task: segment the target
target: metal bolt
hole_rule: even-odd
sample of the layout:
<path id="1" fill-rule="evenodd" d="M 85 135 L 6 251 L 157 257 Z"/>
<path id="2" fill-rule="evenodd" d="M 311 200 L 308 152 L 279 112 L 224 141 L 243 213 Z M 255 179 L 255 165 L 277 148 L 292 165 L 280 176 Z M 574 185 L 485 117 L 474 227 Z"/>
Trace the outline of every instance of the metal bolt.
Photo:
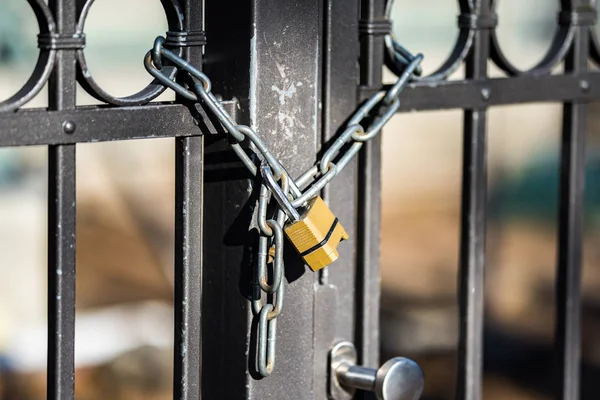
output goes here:
<path id="1" fill-rule="evenodd" d="M 582 91 L 586 92 L 590 89 L 590 85 L 588 81 L 586 80 L 581 80 L 579 84 L 579 85 L 582 90 Z"/>
<path id="2" fill-rule="evenodd" d="M 484 100 L 489 100 L 491 96 L 491 90 L 488 88 L 482 88 L 481 91 L 481 95 Z"/>
<path id="3" fill-rule="evenodd" d="M 74 133 L 76 129 L 76 125 L 74 122 L 70 121 L 64 121 L 62 125 L 63 131 L 67 134 L 72 134 Z"/>

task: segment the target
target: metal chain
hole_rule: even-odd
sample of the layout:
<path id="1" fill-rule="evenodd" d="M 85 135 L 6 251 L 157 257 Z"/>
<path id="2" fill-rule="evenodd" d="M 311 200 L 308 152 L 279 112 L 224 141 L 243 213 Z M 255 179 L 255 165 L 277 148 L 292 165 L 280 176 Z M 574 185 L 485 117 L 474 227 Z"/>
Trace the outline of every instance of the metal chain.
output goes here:
<path id="1" fill-rule="evenodd" d="M 277 318 L 283 307 L 285 286 L 282 282 L 284 273 L 283 249 L 284 245 L 283 227 L 286 217 L 285 212 L 278 207 L 274 213 L 277 219 L 267 219 L 268 208 L 271 192 L 267 186 L 261 183 L 257 213 L 257 224 L 259 228 L 259 248 L 257 253 L 256 274 L 254 280 L 254 289 L 252 303 L 253 314 L 258 317 L 257 370 L 264 377 L 269 376 L 275 366 L 276 334 Z M 281 179 L 283 193 L 287 196 L 289 192 L 289 180 L 284 172 Z M 269 285 L 267 267 L 270 262 L 272 266 L 272 281 Z M 260 170 L 267 172 L 268 166 L 263 163 Z M 263 303 L 262 297 L 275 299 Z"/>
<path id="2" fill-rule="evenodd" d="M 400 93 L 420 72 L 421 54 L 413 55 L 394 40 L 395 59 L 403 71 L 394 85 L 373 95 L 351 116 L 344 130 L 324 154 L 321 160 L 296 179 L 292 179 L 278 159 L 274 157 L 257 133 L 249 126 L 237 124 L 212 92 L 212 85 L 208 76 L 165 47 L 163 37 L 158 37 L 144 59 L 145 69 L 158 81 L 186 99 L 201 103 L 212 112 L 235 142 L 230 146 L 252 175 L 260 174 L 262 179 L 259 196 L 256 221 L 259 232 L 259 238 L 252 304 L 253 313 L 258 319 L 257 338 L 257 370 L 263 377 L 270 376 L 275 364 L 277 318 L 283 308 L 284 296 L 283 227 L 288 217 L 297 219 L 297 210 L 320 193 L 327 184 L 340 173 L 362 148 L 363 144 L 377 136 L 385 125 L 400 108 Z M 166 60 L 191 77 L 191 88 L 186 88 L 162 71 Z M 280 205 L 282 196 L 290 201 L 293 209 L 289 210 L 276 206 L 272 214 L 274 218 L 268 218 L 268 210 L 271 197 L 278 197 Z M 251 150 L 260 160 L 260 170 L 241 144 L 247 138 L 252 144 Z M 270 283 L 268 277 L 268 265 L 272 265 L 272 278 Z M 347 150 L 341 151 L 346 146 Z"/>

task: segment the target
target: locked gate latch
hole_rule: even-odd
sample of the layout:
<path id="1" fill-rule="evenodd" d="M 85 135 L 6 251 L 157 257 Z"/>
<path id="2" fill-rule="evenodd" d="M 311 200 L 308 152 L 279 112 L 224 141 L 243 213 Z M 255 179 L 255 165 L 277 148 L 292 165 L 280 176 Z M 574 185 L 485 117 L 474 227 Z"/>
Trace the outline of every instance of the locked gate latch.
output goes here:
<path id="1" fill-rule="evenodd" d="M 378 369 L 356 366 L 357 356 L 355 346 L 350 342 L 344 341 L 336 344 L 330 352 L 329 389 L 329 397 L 333 400 L 349 400 L 353 398 L 356 389 L 374 392 L 379 400 L 418 400 L 423 390 L 424 382 L 423 372 L 417 363 L 409 359 L 401 357 L 392 358 Z"/>

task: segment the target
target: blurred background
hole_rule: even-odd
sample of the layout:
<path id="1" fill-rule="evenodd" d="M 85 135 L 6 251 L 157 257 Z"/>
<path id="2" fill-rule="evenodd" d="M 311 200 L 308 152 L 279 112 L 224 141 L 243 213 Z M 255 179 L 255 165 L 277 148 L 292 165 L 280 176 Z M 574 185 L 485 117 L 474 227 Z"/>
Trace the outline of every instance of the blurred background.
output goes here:
<path id="1" fill-rule="evenodd" d="M 167 139 L 77 145 L 77 270 L 76 393 L 80 399 L 171 399 L 171 374 L 174 175 L 173 140 Z M 550 400 L 553 387 L 554 280 L 556 260 L 558 169 L 562 108 L 560 104 L 532 104 L 491 108 L 488 123 L 489 163 L 489 214 L 487 243 L 484 399 Z M 398 354 L 415 358 L 426 370 L 426 400 L 453 399 L 458 335 L 457 284 L 462 150 L 462 111 L 443 111 L 397 115 L 384 131 L 383 162 L 382 291 L 381 328 L 382 360 Z M 46 234 L 47 156 L 45 147 L 0 149 L 0 400 L 32 400 L 45 398 L 46 332 Z M 95 3 L 86 24 L 88 64 L 97 82 L 113 95 L 127 95 L 144 87 L 150 80 L 140 61 L 155 37 L 167 30 L 160 2 L 104 0 Z M 582 399 L 600 399 L 600 342 L 600 221 L 600 157 L 598 104 L 589 106 L 583 293 L 583 332 Z M 424 72 L 433 72 L 449 54 L 457 36 L 455 0 L 397 0 L 393 14 L 397 38 L 411 50 L 424 53 Z M 520 68 L 532 67 L 548 48 L 554 31 L 558 0 L 502 0 L 498 5 L 500 42 L 507 57 Z M 37 24 L 30 8 L 23 0 L 0 0 L 0 98 L 5 99 L 17 91 L 27 79 L 35 64 Z M 26 107 L 47 106 L 45 90 Z M 77 104 L 96 104 L 95 100 L 80 90 Z M 464 71 L 458 70 L 450 79 L 460 79 Z M 174 99 L 169 91 L 157 100 Z M 492 64 L 490 75 L 502 76 Z M 386 71 L 385 79 L 391 83 L 395 77 Z"/>

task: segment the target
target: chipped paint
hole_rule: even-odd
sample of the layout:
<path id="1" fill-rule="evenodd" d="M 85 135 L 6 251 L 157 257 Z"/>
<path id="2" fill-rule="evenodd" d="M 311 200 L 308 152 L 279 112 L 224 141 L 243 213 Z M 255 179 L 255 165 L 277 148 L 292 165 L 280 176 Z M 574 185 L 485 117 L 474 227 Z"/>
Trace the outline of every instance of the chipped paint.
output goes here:
<path id="1" fill-rule="evenodd" d="M 276 61 L 276 66 L 282 79 L 286 79 L 285 66 Z"/>
<path id="2" fill-rule="evenodd" d="M 296 126 L 304 130 L 306 127 L 302 122 L 298 120 L 294 114 L 287 114 L 281 111 L 280 111 L 277 116 L 279 124 L 283 130 L 283 132 L 287 138 L 293 138 L 294 134 L 292 130 Z M 300 111 L 297 108 L 296 111 Z"/>
<path id="3" fill-rule="evenodd" d="M 286 99 L 286 98 L 291 99 L 296 92 L 297 92 L 296 85 L 292 82 L 289 86 L 287 90 L 285 89 L 281 89 L 275 85 L 274 84 L 271 88 L 272 90 L 278 93 L 279 97 L 279 102 L 281 106 L 285 105 Z"/>

